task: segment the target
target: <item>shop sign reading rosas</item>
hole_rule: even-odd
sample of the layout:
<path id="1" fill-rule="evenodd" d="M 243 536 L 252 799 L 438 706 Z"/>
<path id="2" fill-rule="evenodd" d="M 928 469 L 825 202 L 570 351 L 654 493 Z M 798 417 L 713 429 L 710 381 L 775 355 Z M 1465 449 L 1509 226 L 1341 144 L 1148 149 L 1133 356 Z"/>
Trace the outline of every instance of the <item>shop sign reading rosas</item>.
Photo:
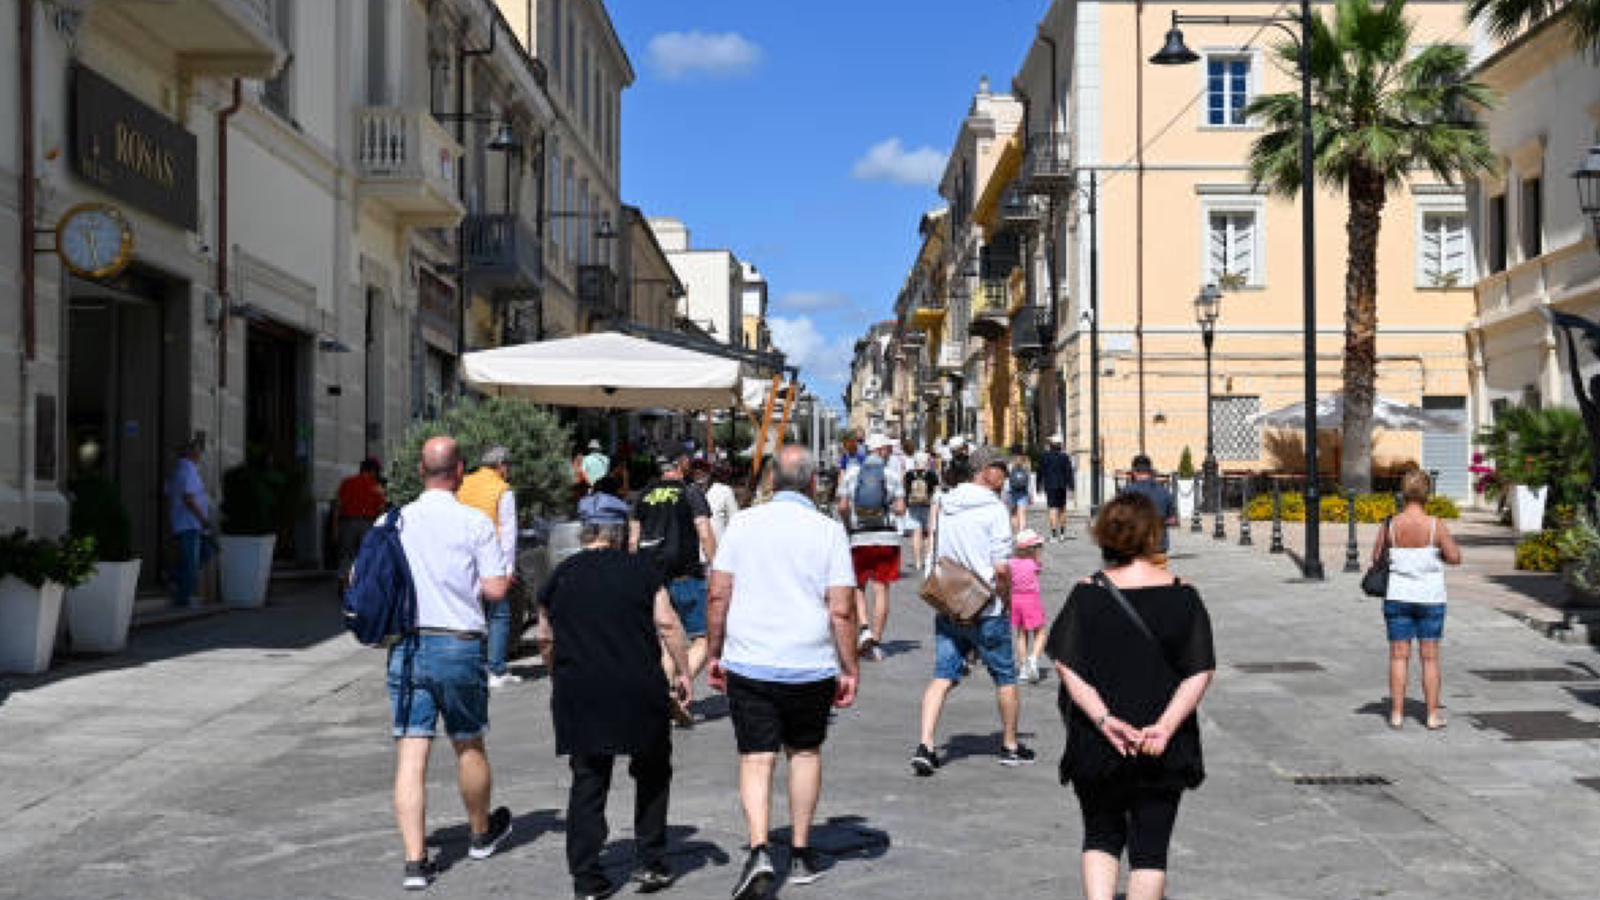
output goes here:
<path id="1" fill-rule="evenodd" d="M 191 232 L 196 228 L 197 212 L 196 136 L 100 75 L 80 64 L 72 69 L 72 168 L 78 175 L 119 200 Z"/>

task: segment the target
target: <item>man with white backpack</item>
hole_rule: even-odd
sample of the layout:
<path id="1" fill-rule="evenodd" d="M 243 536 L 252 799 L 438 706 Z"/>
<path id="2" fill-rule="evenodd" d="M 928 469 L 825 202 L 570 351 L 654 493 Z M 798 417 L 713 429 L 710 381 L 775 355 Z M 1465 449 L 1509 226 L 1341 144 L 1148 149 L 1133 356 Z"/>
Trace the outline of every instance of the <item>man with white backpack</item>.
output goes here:
<path id="1" fill-rule="evenodd" d="M 890 587 L 901 578 L 901 538 L 895 518 L 905 515 L 904 489 L 900 479 L 893 476 L 889 464 L 895 442 L 883 434 L 872 434 L 867 439 L 868 456 L 860 465 L 846 470 L 839 491 L 839 512 L 850 534 L 851 555 L 857 581 L 856 603 L 859 625 L 858 651 L 882 660 L 880 645 L 884 638 L 888 620 Z"/>

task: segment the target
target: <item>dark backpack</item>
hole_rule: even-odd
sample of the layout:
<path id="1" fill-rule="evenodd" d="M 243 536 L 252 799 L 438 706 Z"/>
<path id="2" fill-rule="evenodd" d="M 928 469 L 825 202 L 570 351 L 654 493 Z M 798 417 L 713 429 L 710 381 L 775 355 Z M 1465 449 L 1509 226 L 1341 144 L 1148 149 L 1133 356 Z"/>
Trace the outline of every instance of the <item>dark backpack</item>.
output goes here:
<path id="1" fill-rule="evenodd" d="M 907 505 L 920 507 L 931 505 L 932 491 L 930 484 L 930 473 L 918 471 L 911 474 L 909 478 L 909 485 L 907 491 Z"/>
<path id="2" fill-rule="evenodd" d="M 889 500 L 886 465 L 880 457 L 873 456 L 859 467 L 852 503 L 858 524 L 867 527 L 882 525 L 887 519 Z"/>
<path id="3" fill-rule="evenodd" d="M 1029 473 L 1027 469 L 1019 465 L 1012 468 L 1009 475 L 1009 488 L 1013 497 L 1021 497 L 1026 495 L 1029 487 Z"/>
<path id="4" fill-rule="evenodd" d="M 373 525 L 364 538 L 352 570 L 351 581 L 343 595 L 342 610 L 345 626 L 360 643 L 370 647 L 386 647 L 417 630 L 417 607 L 415 590 L 400 536 L 402 524 L 400 511 L 394 510 L 379 524 Z"/>
<path id="5" fill-rule="evenodd" d="M 640 524 L 639 552 L 652 560 L 661 574 L 669 578 L 681 577 L 690 573 L 698 561 L 698 536 L 694 526 L 693 513 L 686 493 L 689 488 L 687 484 L 675 482 L 657 482 L 646 489 L 637 502 L 635 514 Z"/>

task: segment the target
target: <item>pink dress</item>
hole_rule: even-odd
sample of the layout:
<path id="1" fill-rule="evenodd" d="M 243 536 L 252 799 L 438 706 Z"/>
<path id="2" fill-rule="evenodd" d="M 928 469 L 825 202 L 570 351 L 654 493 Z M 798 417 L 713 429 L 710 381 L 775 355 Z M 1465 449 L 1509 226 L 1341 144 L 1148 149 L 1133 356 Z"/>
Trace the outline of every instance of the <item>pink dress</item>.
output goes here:
<path id="1" fill-rule="evenodd" d="M 1029 630 L 1043 629 L 1045 623 L 1045 614 L 1042 602 L 1039 575 L 1042 567 L 1037 559 L 1014 558 L 1009 562 L 1012 579 L 1012 592 L 1011 615 L 1014 627 Z"/>

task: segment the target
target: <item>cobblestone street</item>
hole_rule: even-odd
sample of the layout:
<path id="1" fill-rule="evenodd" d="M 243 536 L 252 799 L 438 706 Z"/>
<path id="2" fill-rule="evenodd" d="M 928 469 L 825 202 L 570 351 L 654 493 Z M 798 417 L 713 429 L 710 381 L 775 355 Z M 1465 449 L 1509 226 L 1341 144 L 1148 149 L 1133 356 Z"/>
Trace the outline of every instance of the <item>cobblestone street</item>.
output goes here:
<path id="1" fill-rule="evenodd" d="M 1600 660 L 1592 649 L 1550 642 L 1508 616 L 1472 601 L 1453 604 L 1444 648 L 1450 729 L 1430 734 L 1414 719 L 1398 734 L 1385 727 L 1384 647 L 1378 610 L 1342 575 L 1323 585 L 1298 584 L 1289 561 L 1185 532 L 1176 536 L 1174 568 L 1201 587 L 1216 623 L 1220 676 L 1202 711 L 1210 778 L 1185 804 L 1174 843 L 1172 896 L 1177 898 L 1592 897 L 1593 834 L 1600 833 Z M 380 654 L 357 648 L 338 631 L 331 595 L 304 585 L 282 589 L 272 607 L 136 632 L 131 653 L 112 661 L 70 661 L 43 679 L 7 681 L 0 716 L 0 860 L 10 873 L 0 893 L 18 897 L 366 898 L 398 895 L 399 849 L 389 810 L 390 757 Z M 1041 752 L 1038 766 L 1013 770 L 995 765 L 998 721 L 982 676 L 954 694 L 941 735 L 950 762 L 935 778 L 915 779 L 904 764 L 914 738 L 918 697 L 932 666 L 927 616 L 905 582 L 897 593 L 888 661 L 866 665 L 861 705 L 840 716 L 826 751 L 827 781 L 816 842 L 837 859 L 824 884 L 779 894 L 891 898 L 980 896 L 1060 897 L 1077 891 L 1077 804 L 1053 777 L 1062 738 L 1052 679 L 1025 692 L 1024 737 Z M 445 746 L 435 751 L 430 812 L 433 841 L 448 867 L 434 896 L 571 896 L 561 848 L 567 767 L 553 755 L 545 683 L 538 678 L 493 695 L 496 797 L 518 816 L 510 848 L 487 863 L 464 860 L 465 834 Z M 675 737 L 673 862 L 687 874 L 670 896 L 717 897 L 729 890 L 742 841 L 731 731 L 715 698 L 704 704 L 711 720 Z M 1057 607 L 1072 579 L 1091 570 L 1093 547 L 1083 539 L 1048 548 L 1047 589 Z M 612 796 L 613 860 L 626 866 L 631 787 L 622 778 Z M 1387 784 L 1296 784 L 1328 776 L 1377 776 Z"/>

